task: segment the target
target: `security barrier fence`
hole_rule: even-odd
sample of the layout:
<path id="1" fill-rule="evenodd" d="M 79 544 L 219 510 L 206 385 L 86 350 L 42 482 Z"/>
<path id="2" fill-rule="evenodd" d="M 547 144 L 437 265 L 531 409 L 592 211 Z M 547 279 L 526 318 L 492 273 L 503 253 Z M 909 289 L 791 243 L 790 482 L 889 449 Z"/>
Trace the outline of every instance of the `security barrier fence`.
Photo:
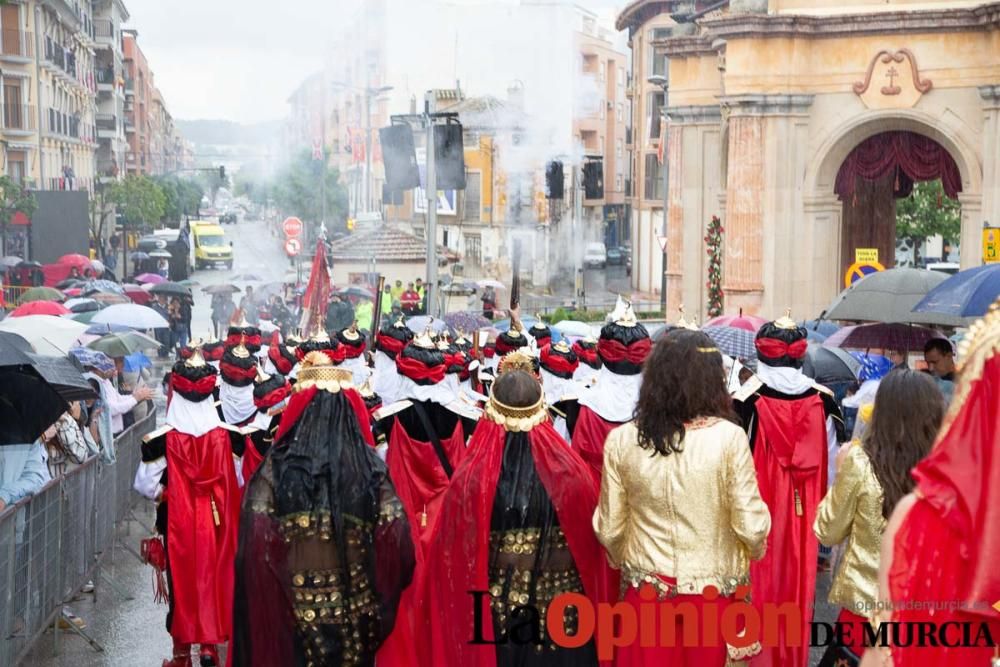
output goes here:
<path id="1" fill-rule="evenodd" d="M 13 665 L 22 660 L 48 628 L 54 628 L 56 643 L 59 638 L 59 624 L 64 604 L 80 593 L 89 582 L 100 585 L 100 570 L 112 553 L 122 523 L 130 517 L 140 497 L 132 491 L 132 482 L 141 458 L 141 439 L 155 428 L 156 413 L 152 412 L 115 438 L 117 463 L 107 464 L 94 457 L 65 475 L 48 483 L 37 493 L 5 509 L 0 515 L 0 665 Z M 100 646 L 85 636 L 96 649 Z"/>

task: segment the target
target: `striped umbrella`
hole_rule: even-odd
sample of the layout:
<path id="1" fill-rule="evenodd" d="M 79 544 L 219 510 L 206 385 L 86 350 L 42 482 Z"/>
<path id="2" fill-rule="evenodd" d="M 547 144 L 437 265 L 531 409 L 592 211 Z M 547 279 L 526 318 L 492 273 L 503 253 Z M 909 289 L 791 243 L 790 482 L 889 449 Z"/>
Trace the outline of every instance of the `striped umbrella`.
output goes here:
<path id="1" fill-rule="evenodd" d="M 700 330 L 710 337 L 724 354 L 739 359 L 746 365 L 754 367 L 757 360 L 757 352 L 754 344 L 755 334 L 741 328 L 721 326 L 707 326 Z"/>

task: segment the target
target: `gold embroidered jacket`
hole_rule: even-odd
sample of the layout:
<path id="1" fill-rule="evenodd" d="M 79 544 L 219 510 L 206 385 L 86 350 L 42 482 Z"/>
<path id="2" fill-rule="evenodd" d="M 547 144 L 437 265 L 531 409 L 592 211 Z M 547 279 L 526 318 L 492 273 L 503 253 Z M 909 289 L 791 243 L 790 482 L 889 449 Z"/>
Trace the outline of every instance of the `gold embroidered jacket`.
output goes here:
<path id="1" fill-rule="evenodd" d="M 678 592 L 685 594 L 700 593 L 707 584 L 718 587 L 725 595 L 747 580 L 749 561 L 763 556 L 770 527 L 770 514 L 759 493 L 746 433 L 738 426 L 725 420 L 713 419 L 687 427 L 682 452 L 664 456 L 638 446 L 638 431 L 632 422 L 611 431 L 606 442 L 600 500 L 594 519 L 594 527 L 611 560 L 633 584 L 644 575 L 656 574 L 677 578 Z"/>
<path id="2" fill-rule="evenodd" d="M 833 485 L 820 504 L 814 526 L 814 531 L 821 544 L 831 546 L 846 540 L 846 549 L 836 573 L 828 597 L 829 601 L 867 618 L 874 614 L 874 605 L 878 598 L 878 573 L 882 536 L 887 524 L 882 514 L 883 491 L 873 471 L 870 459 L 861 444 L 856 442 L 848 445 L 849 449 L 838 471 Z"/>

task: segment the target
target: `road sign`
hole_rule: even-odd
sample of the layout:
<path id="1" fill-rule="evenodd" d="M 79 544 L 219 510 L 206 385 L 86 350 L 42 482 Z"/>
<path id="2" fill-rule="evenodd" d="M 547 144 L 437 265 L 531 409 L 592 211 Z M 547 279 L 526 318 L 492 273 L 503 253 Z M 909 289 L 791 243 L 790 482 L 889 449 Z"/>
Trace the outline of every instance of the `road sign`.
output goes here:
<path id="1" fill-rule="evenodd" d="M 286 240 L 284 247 L 287 255 L 292 256 L 298 255 L 301 250 L 301 241 L 297 238 L 292 237 Z"/>
<path id="2" fill-rule="evenodd" d="M 877 248 L 855 248 L 855 263 L 865 263 L 870 264 L 879 262 L 879 253 Z"/>
<path id="3" fill-rule="evenodd" d="M 856 262 L 848 268 L 845 274 L 845 287 L 849 287 L 854 283 L 868 275 L 877 272 L 885 270 L 883 265 L 877 262 Z"/>
<path id="4" fill-rule="evenodd" d="M 982 232 L 982 255 L 984 264 L 1000 263 L 1000 228 L 984 228 Z"/>
<path id="5" fill-rule="evenodd" d="M 300 236 L 303 226 L 301 220 L 296 217 L 289 217 L 284 220 L 282 227 L 284 232 L 287 237 L 291 238 Z"/>

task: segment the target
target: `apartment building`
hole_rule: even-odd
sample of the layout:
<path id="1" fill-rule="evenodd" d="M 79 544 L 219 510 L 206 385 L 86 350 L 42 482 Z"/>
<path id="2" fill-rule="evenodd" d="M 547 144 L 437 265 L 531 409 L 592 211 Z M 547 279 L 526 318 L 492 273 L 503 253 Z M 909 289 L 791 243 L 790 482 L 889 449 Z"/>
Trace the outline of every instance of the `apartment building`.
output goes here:
<path id="1" fill-rule="evenodd" d="M 151 172 L 152 162 L 150 145 L 151 117 L 151 109 L 153 98 L 152 72 L 145 56 L 138 44 L 138 31 L 133 29 L 123 30 L 123 46 L 125 81 L 125 131 L 128 148 L 126 155 L 126 174 L 147 174 Z"/>
<path id="2" fill-rule="evenodd" d="M 93 4 L 95 41 L 97 45 L 95 53 L 95 77 L 98 91 L 96 121 L 98 144 L 96 159 L 96 171 L 99 182 L 111 182 L 125 172 L 127 145 L 125 129 L 126 98 L 125 91 L 126 86 L 122 25 L 131 18 L 122 0 L 96 0 Z"/>

